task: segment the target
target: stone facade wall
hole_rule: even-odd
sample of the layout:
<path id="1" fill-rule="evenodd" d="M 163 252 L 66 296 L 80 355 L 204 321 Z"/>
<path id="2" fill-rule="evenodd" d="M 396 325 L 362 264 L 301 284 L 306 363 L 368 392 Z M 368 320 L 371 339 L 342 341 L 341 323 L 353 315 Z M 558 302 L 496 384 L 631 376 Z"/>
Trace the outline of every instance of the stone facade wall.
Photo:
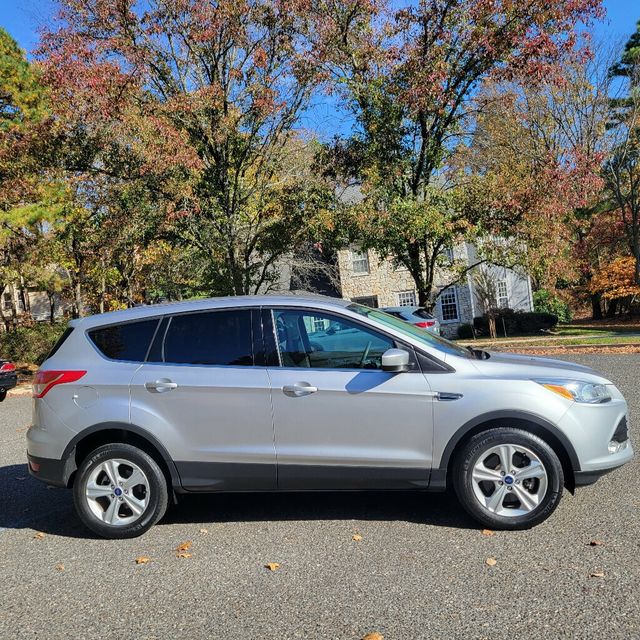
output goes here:
<path id="1" fill-rule="evenodd" d="M 395 269 L 392 262 L 387 259 L 381 260 L 375 251 L 368 250 L 369 271 L 365 273 L 355 273 L 353 267 L 353 252 L 357 247 L 338 251 L 338 261 L 343 298 L 352 300 L 360 298 L 375 297 L 379 307 L 399 306 L 398 293 L 408 291 L 415 291 L 415 284 L 407 269 Z M 443 320 L 441 296 L 436 302 L 432 312 L 441 323 L 441 334 L 446 337 L 456 338 L 460 324 L 472 324 L 474 316 L 483 314 L 480 302 L 475 295 L 471 273 L 451 289 L 455 289 L 458 314 L 457 320 Z M 495 281 L 506 280 L 510 308 L 523 311 L 532 311 L 531 290 L 528 276 L 503 267 L 491 266 L 477 267 L 487 269 Z M 477 259 L 475 250 L 472 245 L 464 243 L 453 248 L 452 255 L 454 261 L 473 265 Z M 437 291 L 453 279 L 451 273 L 442 268 L 436 275 L 434 284 Z"/>
<path id="2" fill-rule="evenodd" d="M 398 306 L 397 293 L 404 291 L 415 291 L 414 281 L 406 269 L 395 269 L 390 260 L 380 260 L 376 252 L 372 250 L 368 251 L 369 273 L 354 273 L 353 266 L 353 253 L 351 249 L 346 249 L 338 252 L 338 260 L 342 293 L 343 298 L 352 300 L 356 298 L 376 296 L 380 307 Z"/>

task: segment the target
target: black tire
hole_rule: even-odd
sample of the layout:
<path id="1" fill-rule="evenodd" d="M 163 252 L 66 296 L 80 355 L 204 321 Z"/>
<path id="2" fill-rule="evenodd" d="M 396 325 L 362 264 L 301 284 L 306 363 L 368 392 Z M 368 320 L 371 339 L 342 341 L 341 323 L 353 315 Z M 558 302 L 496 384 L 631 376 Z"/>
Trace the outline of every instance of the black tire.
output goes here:
<path id="1" fill-rule="evenodd" d="M 116 443 L 102 446 L 90 453 L 81 464 L 75 478 L 73 489 L 74 502 L 77 514 L 83 523 L 91 530 L 103 538 L 114 539 L 134 538 L 143 534 L 162 518 L 166 511 L 168 503 L 168 488 L 166 478 L 156 461 L 144 451 L 127 444 Z M 140 516 L 129 524 L 114 525 L 104 522 L 92 511 L 85 493 L 88 480 L 99 465 L 114 459 L 118 459 L 133 463 L 143 472 L 148 483 L 148 493 L 144 492 L 146 506 Z M 126 470 L 128 465 L 124 464 L 118 468 Z M 125 515 L 128 508 L 125 503 L 124 507 Z M 107 498 L 108 505 L 113 498 Z"/>
<path id="2" fill-rule="evenodd" d="M 461 504 L 468 513 L 481 524 L 492 529 L 512 530 L 525 529 L 535 526 L 548 518 L 556 508 L 562 496 L 564 484 L 564 477 L 562 465 L 553 449 L 541 438 L 524 430 L 508 427 L 497 427 L 475 435 L 464 445 L 454 460 L 453 473 L 453 483 L 456 494 Z M 494 513 L 481 503 L 474 491 L 472 473 L 481 456 L 492 448 L 505 443 L 525 447 L 537 456 L 547 475 L 547 489 L 539 504 L 526 514 L 507 516 Z"/>
<path id="3" fill-rule="evenodd" d="M 0 388 L 0 402 L 4 401 L 7 395 L 7 389 L 5 388 Z"/>

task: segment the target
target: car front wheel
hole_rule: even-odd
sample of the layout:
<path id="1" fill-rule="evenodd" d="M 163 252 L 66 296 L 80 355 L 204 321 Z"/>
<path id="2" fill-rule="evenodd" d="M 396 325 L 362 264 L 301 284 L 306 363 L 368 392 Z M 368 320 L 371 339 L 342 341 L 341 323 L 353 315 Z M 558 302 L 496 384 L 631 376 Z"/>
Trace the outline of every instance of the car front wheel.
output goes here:
<path id="1" fill-rule="evenodd" d="M 155 460 L 145 452 L 133 446 L 125 444 L 108 444 L 95 449 L 80 465 L 73 487 L 75 508 L 80 518 L 87 527 L 102 537 L 117 539 L 136 537 L 144 533 L 164 515 L 168 502 L 168 489 L 165 477 Z"/>
<path id="2" fill-rule="evenodd" d="M 564 483 L 563 469 L 557 455 L 546 442 L 534 434 L 516 428 L 500 427 L 477 434 L 465 444 L 456 459 L 453 471 L 454 488 L 462 505 L 469 514 L 483 525 L 495 529 L 525 529 L 542 522 L 552 514 L 561 499 Z"/>

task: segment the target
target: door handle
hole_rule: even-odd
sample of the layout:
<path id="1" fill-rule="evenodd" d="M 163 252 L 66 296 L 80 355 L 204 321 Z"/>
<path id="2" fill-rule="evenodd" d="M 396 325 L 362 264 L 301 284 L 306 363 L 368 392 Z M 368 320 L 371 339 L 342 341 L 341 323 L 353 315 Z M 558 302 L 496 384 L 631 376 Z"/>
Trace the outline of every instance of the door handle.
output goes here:
<path id="1" fill-rule="evenodd" d="M 169 391 L 177 388 L 178 384 L 174 382 L 167 378 L 163 378 L 153 381 L 146 382 L 144 386 L 149 392 L 156 393 L 161 393 Z"/>
<path id="2" fill-rule="evenodd" d="M 291 397 L 300 397 L 304 396 L 309 395 L 318 391 L 317 387 L 313 386 L 306 382 L 298 382 L 291 385 L 285 385 L 282 389 L 284 394 Z"/>

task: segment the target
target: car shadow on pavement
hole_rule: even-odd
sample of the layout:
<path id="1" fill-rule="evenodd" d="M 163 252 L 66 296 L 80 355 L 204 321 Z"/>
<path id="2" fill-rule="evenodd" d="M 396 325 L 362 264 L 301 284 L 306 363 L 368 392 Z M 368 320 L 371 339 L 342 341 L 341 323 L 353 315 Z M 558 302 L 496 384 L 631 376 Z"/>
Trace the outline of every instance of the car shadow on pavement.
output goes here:
<path id="1" fill-rule="evenodd" d="M 209 494 L 181 496 L 179 503 L 170 510 L 162 522 L 169 524 L 181 523 L 287 521 L 310 520 L 320 521 L 349 520 L 404 521 L 436 526 L 460 528 L 478 528 L 477 524 L 464 513 L 457 500 L 452 494 L 417 492 L 367 492 L 320 492 Z"/>
<path id="2" fill-rule="evenodd" d="M 82 538 L 94 537 L 81 523 L 74 512 L 71 491 L 50 487 L 30 476 L 26 464 L 19 464 L 0 467 L 0 535 L 3 529 L 32 529 L 49 534 Z"/>
<path id="3" fill-rule="evenodd" d="M 436 526 L 460 528 L 478 528 L 476 524 L 463 512 L 456 499 L 450 494 L 435 494 L 423 492 L 377 492 L 330 492 L 206 494 L 180 496 L 179 504 L 172 506 L 160 524 L 281 521 L 306 520 L 352 520 L 405 521 Z M 84 527 L 75 514 L 71 492 L 64 489 L 50 488 L 28 475 L 26 464 L 0 467 L 0 533 L 5 529 L 33 529 L 47 534 L 80 538 L 96 537 Z"/>

